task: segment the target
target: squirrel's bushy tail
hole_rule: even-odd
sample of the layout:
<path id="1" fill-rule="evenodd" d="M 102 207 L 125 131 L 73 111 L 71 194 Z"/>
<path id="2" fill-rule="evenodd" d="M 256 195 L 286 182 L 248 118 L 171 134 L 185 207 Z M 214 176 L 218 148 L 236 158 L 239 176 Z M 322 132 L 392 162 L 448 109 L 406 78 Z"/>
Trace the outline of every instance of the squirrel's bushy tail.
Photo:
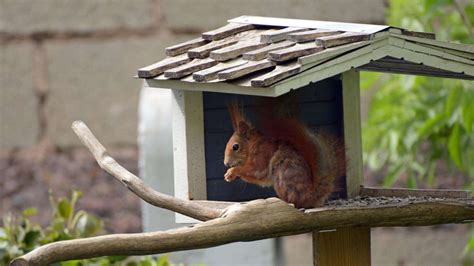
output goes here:
<path id="1" fill-rule="evenodd" d="M 342 139 L 325 132 L 321 132 L 314 135 L 315 146 L 319 154 L 319 165 L 318 172 L 313 178 L 316 197 L 321 200 L 321 205 L 329 197 L 331 193 L 335 191 L 334 182 L 337 177 L 345 175 L 346 170 L 345 149 Z"/>
<path id="2" fill-rule="evenodd" d="M 262 100 L 262 108 L 259 114 L 259 128 L 264 136 L 281 143 L 282 148 L 276 155 L 272 165 L 275 169 L 273 178 L 275 179 L 274 188 L 281 198 L 288 202 L 295 203 L 295 207 L 314 207 L 322 205 L 334 190 L 334 182 L 337 177 L 345 175 L 345 149 L 343 140 L 334 135 L 324 132 L 313 133 L 300 118 L 300 112 L 298 94 L 293 93 L 284 98 L 266 98 Z"/>
<path id="3" fill-rule="evenodd" d="M 307 186 L 312 186 L 307 190 L 303 190 L 312 195 L 299 195 L 299 207 L 315 207 L 323 204 L 324 202 L 334 190 L 334 181 L 336 177 L 341 176 L 345 174 L 345 151 L 343 142 L 336 137 L 327 133 L 323 133 L 313 134 L 300 120 L 292 118 L 275 119 L 267 118 L 263 124 L 263 135 L 294 149 L 295 153 L 303 158 L 309 168 L 311 176 L 311 184 L 303 184 Z M 293 177 L 293 180 L 286 180 L 287 184 L 282 186 L 287 186 L 298 177 Z"/>

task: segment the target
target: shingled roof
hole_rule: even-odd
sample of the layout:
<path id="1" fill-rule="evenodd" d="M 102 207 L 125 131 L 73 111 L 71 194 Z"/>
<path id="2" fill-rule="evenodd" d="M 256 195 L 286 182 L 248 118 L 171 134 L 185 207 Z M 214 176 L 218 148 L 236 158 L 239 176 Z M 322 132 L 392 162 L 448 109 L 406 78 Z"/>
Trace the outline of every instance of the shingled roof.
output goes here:
<path id="1" fill-rule="evenodd" d="M 243 16 L 231 20 L 223 27 L 204 33 L 198 38 L 166 48 L 166 58 L 152 65 L 138 69 L 138 77 L 145 79 L 154 86 L 169 88 L 228 92 L 272 96 L 280 95 L 290 90 L 343 72 L 353 68 L 358 68 L 364 70 L 425 75 L 467 79 L 474 79 L 474 46 L 470 45 L 436 41 L 434 33 L 415 32 L 389 26 L 288 19 Z"/>

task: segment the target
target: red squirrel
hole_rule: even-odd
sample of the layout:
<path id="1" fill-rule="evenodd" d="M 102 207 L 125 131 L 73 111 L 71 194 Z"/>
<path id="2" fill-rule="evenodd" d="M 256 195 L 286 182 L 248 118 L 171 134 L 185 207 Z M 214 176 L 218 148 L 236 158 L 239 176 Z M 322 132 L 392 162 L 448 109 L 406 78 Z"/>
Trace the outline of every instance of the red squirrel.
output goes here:
<path id="1" fill-rule="evenodd" d="M 228 183 L 239 177 L 244 181 L 262 186 L 272 186 L 280 199 L 293 204 L 298 208 L 310 208 L 323 205 L 333 190 L 335 177 L 345 174 L 344 144 L 336 138 L 327 134 L 314 135 L 301 121 L 295 118 L 264 118 L 263 125 L 259 128 L 255 127 L 246 119 L 243 111 L 236 102 L 228 106 L 234 132 L 227 144 L 225 150 L 224 164 L 229 168 L 223 177 Z"/>

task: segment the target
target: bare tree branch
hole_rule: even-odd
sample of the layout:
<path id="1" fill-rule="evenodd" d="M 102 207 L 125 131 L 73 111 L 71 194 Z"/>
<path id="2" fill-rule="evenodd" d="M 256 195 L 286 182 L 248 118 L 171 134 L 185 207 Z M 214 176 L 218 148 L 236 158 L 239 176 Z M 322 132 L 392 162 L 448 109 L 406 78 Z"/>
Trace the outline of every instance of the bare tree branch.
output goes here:
<path id="1" fill-rule="evenodd" d="M 132 234 L 118 234 L 55 242 L 40 247 L 27 254 L 12 261 L 11 265 L 45 265 L 56 262 L 75 259 L 81 259 L 111 255 L 143 255 L 210 247 L 238 241 L 249 241 L 335 228 L 360 226 L 367 227 L 390 226 L 412 226 L 468 222 L 474 220 L 474 198 L 441 200 L 426 197 L 418 198 L 365 198 L 349 203 L 345 201 L 335 201 L 324 207 L 302 211 L 276 198 L 257 200 L 246 203 L 199 203 L 178 199 L 155 191 L 148 187 L 136 176 L 125 169 L 109 156 L 104 148 L 93 135 L 83 122 L 75 122 L 72 128 L 93 154 L 101 167 L 119 180 L 142 199 L 154 205 L 207 221 L 193 226 L 159 232 Z"/>
<path id="2" fill-rule="evenodd" d="M 474 199 L 457 199 L 443 200 L 417 199 L 413 200 L 396 199 L 367 206 L 359 206 L 361 202 L 334 207 L 328 206 L 311 210 L 301 211 L 276 198 L 264 199 L 241 204 L 234 204 L 228 207 L 221 217 L 189 227 L 159 232 L 132 234 L 120 234 L 57 242 L 40 247 L 29 253 L 13 261 L 11 265 L 46 265 L 54 262 L 111 255 L 136 255 L 155 254 L 176 251 L 210 247 L 240 241 L 250 241 L 268 238 L 343 227 L 360 226 L 368 227 L 391 226 L 415 226 L 465 222 L 469 220 L 474 220 Z"/>
<path id="3" fill-rule="evenodd" d="M 139 197 L 145 201 L 155 206 L 173 211 L 196 219 L 201 221 L 205 221 L 219 217 L 223 208 L 215 207 L 210 207 L 209 204 L 206 205 L 191 201 L 181 199 L 161 193 L 148 186 L 138 177 L 127 170 L 115 161 L 107 152 L 104 146 L 96 138 L 84 122 L 80 121 L 76 121 L 72 123 L 72 128 L 83 144 L 88 148 L 95 158 L 101 168 L 103 169 L 113 176 Z"/>

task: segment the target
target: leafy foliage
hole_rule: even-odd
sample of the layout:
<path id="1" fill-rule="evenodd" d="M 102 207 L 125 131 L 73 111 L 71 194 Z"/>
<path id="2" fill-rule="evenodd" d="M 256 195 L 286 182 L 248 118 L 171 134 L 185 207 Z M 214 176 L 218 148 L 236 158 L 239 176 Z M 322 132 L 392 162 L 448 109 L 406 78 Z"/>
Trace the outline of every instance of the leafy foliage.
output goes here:
<path id="1" fill-rule="evenodd" d="M 363 73 L 361 83 L 362 89 L 371 89 L 380 86 L 373 96 L 367 120 L 363 129 L 363 145 L 365 162 L 371 169 L 385 171 L 384 186 L 390 186 L 403 177 L 408 187 L 436 185 L 436 176 L 462 176 L 467 188 L 474 192 L 474 82 L 451 79 L 444 79 L 429 77 L 381 74 L 377 73 Z M 440 0 L 390 0 L 388 24 L 415 31 L 436 32 L 437 39 L 465 43 L 474 43 L 474 1 Z M 471 237 L 464 250 L 465 264 L 470 266 L 474 257 L 474 230 L 471 230 Z"/>
<path id="2" fill-rule="evenodd" d="M 34 208 L 29 208 L 25 209 L 20 217 L 16 217 L 8 213 L 3 219 L 3 227 L 0 227 L 0 265 L 7 265 L 13 259 L 29 252 L 41 245 L 62 240 L 81 238 L 94 236 L 103 231 L 103 221 L 94 215 L 81 210 L 75 211 L 77 200 L 81 197 L 82 193 L 78 191 L 73 191 L 70 199 L 66 198 L 55 199 L 50 192 L 50 204 L 53 211 L 52 219 L 49 225 L 44 229 L 40 226 L 30 221 L 30 217 L 35 215 L 38 211 Z M 112 265 L 141 266 L 169 266 L 170 264 L 167 256 L 161 256 L 156 259 L 149 256 L 143 257 L 111 256 L 94 259 L 66 261 L 57 264 L 63 266 L 72 266 L 95 265 L 105 266 Z"/>
<path id="3" fill-rule="evenodd" d="M 385 171 L 384 186 L 391 186 L 403 177 L 408 187 L 436 185 L 436 175 L 454 175 L 463 177 L 465 184 L 473 190 L 474 162 L 474 81 L 469 81 L 418 76 L 394 75 L 375 73 L 362 73 L 362 89 L 382 85 L 373 96 L 367 120 L 364 126 L 363 142 L 365 163 L 372 169 Z M 436 32 L 438 39 L 469 43 L 474 43 L 474 39 L 471 26 L 474 22 L 474 2 L 469 3 L 464 7 L 453 0 L 428 0 L 398 1 L 392 0 L 390 4 L 388 24 L 416 31 Z"/>

